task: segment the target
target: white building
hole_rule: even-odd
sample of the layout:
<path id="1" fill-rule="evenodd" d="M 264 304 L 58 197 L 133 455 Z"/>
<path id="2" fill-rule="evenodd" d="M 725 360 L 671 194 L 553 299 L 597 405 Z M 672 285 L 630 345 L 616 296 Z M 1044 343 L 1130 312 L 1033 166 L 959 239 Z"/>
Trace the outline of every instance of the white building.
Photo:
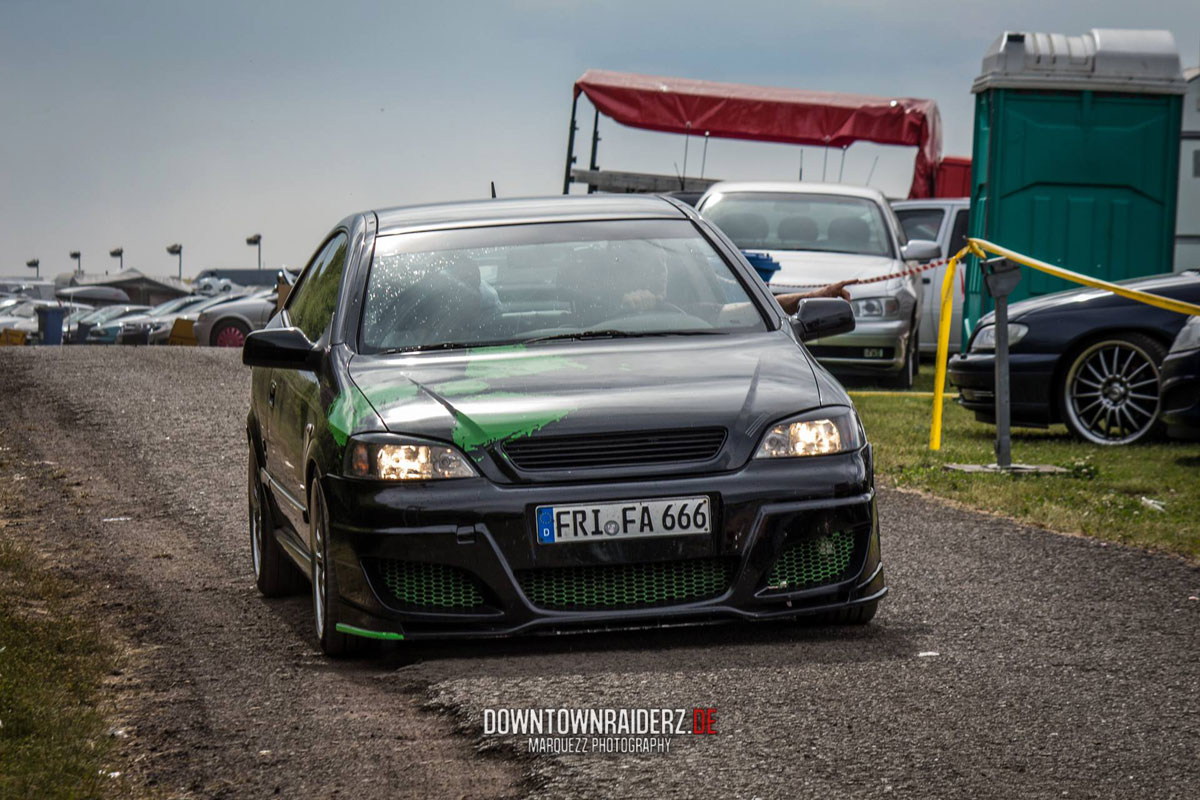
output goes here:
<path id="1" fill-rule="evenodd" d="M 1183 71 L 1188 86 L 1184 99 L 1182 123 L 1181 152 L 1174 269 L 1179 271 L 1200 266 L 1200 66 Z"/>

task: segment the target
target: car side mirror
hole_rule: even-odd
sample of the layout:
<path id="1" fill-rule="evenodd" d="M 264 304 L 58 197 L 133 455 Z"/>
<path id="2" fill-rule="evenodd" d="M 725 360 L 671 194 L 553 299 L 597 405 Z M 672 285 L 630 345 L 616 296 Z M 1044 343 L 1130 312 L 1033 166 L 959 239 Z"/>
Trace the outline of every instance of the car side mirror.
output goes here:
<path id="1" fill-rule="evenodd" d="M 941 257 L 941 247 L 936 242 L 920 239 L 912 239 L 902 249 L 902 256 L 904 260 L 909 261 L 927 262 Z"/>
<path id="2" fill-rule="evenodd" d="M 291 327 L 285 328 L 272 328 L 256 331 L 247 335 L 243 348 L 242 360 L 244 365 L 253 366 L 310 371 L 315 371 L 318 363 L 318 351 L 300 329 Z"/>
<path id="3" fill-rule="evenodd" d="M 791 318 L 791 325 L 800 340 L 807 341 L 850 332 L 855 329 L 855 319 L 849 302 L 839 298 L 807 298 L 799 301 L 796 313 Z"/>

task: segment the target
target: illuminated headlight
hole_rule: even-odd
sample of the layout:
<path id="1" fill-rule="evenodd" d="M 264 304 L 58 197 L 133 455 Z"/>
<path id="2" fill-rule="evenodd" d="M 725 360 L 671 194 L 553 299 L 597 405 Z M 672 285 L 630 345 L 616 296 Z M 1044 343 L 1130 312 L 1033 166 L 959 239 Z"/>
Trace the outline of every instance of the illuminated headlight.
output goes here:
<path id="1" fill-rule="evenodd" d="M 1180 331 L 1170 349 L 1171 353 L 1181 352 L 1196 348 L 1200 348 L 1200 317 L 1192 317 L 1186 325 Z"/>
<path id="2" fill-rule="evenodd" d="M 995 327 L 992 323 L 980 328 L 968 349 L 972 352 L 993 352 L 995 348 Z M 1028 331 L 1028 326 L 1017 323 L 1008 323 L 1009 348 L 1010 348 L 1024 338 Z"/>
<path id="3" fill-rule="evenodd" d="M 369 478 L 390 481 L 418 481 L 475 477 L 477 473 L 462 454 L 453 447 L 412 442 L 387 443 L 383 442 L 353 440 L 347 450 L 347 471 L 352 477 Z"/>
<path id="4" fill-rule="evenodd" d="M 900 309 L 900 303 L 898 299 L 891 297 L 878 297 L 858 299 L 851 301 L 852 309 L 855 317 L 874 318 L 888 318 L 898 316 Z"/>
<path id="5" fill-rule="evenodd" d="M 829 407 L 812 412 L 794 420 L 775 425 L 765 435 L 754 458 L 777 458 L 827 455 L 853 450 L 861 446 L 863 437 L 858 419 L 852 409 L 845 407 Z"/>

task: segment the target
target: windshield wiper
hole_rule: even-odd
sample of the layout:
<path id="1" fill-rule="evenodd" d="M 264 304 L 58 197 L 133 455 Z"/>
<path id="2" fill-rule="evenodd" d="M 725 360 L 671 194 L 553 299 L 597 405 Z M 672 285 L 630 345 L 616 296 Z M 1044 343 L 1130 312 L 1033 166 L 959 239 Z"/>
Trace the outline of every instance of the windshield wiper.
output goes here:
<path id="1" fill-rule="evenodd" d="M 723 331 L 711 329 L 652 331 L 637 332 L 611 329 L 604 329 L 555 334 L 523 340 L 525 344 L 560 340 L 577 340 L 614 338 L 630 338 L 699 335 L 721 335 Z"/>
<path id="2" fill-rule="evenodd" d="M 493 340 L 495 341 L 471 342 L 446 342 L 395 348 L 377 351 L 381 354 L 390 354 L 420 352 L 453 349 L 462 349 L 508 345 L 516 344 L 511 340 Z"/>

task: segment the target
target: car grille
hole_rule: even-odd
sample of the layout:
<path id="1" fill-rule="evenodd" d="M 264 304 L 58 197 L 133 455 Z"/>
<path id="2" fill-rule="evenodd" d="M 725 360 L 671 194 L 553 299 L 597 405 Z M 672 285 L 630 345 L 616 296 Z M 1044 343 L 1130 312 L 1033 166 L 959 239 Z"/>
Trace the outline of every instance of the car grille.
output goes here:
<path id="1" fill-rule="evenodd" d="M 534 605 L 551 610 L 574 611 L 640 608 L 672 605 L 698 601 L 719 596 L 728 590 L 736 564 L 732 559 L 710 558 L 679 561 L 548 568 L 517 571 L 517 580 L 522 590 Z"/>
<path id="2" fill-rule="evenodd" d="M 572 436 L 532 437 L 504 444 L 504 453 L 521 470 L 557 470 L 587 467 L 616 467 L 710 460 L 719 453 L 727 435 L 724 428 L 689 429 L 627 432 Z"/>
<path id="3" fill-rule="evenodd" d="M 388 604 L 411 610 L 422 610 L 434 612 L 466 612 L 484 610 L 486 606 L 484 593 L 477 579 L 465 570 L 448 565 L 387 559 L 380 559 L 376 566 L 379 581 L 396 602 Z"/>
<path id="4" fill-rule="evenodd" d="M 774 590 L 795 590 L 816 586 L 834 581 L 844 575 L 849 567 L 854 550 L 854 537 L 850 532 L 838 531 L 828 535 L 792 541 L 783 547 L 767 580 L 767 588 Z"/>

